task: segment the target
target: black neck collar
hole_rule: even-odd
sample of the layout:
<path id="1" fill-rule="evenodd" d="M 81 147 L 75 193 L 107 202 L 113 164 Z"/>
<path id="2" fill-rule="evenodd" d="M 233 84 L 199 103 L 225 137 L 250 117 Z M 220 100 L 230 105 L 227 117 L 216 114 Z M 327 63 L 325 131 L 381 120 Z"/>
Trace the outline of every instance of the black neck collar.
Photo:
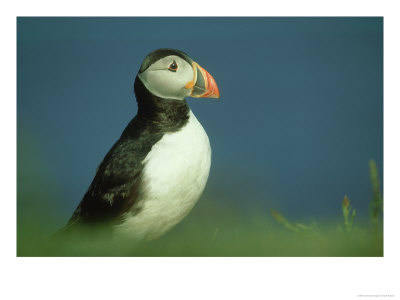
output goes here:
<path id="1" fill-rule="evenodd" d="M 134 85 L 134 90 L 138 106 L 138 112 L 136 118 L 147 125 L 156 130 L 160 130 L 164 132 L 178 131 L 180 129 L 188 122 L 190 109 L 185 100 L 164 99 L 156 96 L 149 92 L 137 75 Z"/>

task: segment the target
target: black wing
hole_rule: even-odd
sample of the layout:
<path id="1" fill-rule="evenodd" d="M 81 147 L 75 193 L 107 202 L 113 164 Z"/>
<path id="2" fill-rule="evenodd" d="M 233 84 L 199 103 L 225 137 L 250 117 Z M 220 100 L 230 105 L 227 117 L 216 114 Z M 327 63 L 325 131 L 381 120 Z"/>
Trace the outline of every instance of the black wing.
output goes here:
<path id="1" fill-rule="evenodd" d="M 124 213 L 132 209 L 135 204 L 137 204 L 140 191 L 139 187 L 141 179 L 141 172 L 144 167 L 142 163 L 154 144 L 163 136 L 157 132 L 153 132 L 148 128 L 136 117 L 129 124 L 120 138 L 107 154 L 98 168 L 95 176 L 88 190 L 66 226 L 69 227 L 76 224 L 115 222 Z"/>

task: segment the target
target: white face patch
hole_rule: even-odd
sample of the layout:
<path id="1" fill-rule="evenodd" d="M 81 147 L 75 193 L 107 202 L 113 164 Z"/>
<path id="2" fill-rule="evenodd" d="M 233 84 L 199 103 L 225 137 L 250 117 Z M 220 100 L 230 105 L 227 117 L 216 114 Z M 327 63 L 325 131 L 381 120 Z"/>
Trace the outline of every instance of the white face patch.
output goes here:
<path id="1" fill-rule="evenodd" d="M 189 82 L 194 80 L 194 72 L 191 64 L 190 64 L 179 56 L 171 55 L 158 60 L 143 72 L 138 74 L 139 77 L 148 90 L 153 94 L 161 98 L 182 100 L 190 95 L 192 89 L 188 89 L 184 86 Z"/>

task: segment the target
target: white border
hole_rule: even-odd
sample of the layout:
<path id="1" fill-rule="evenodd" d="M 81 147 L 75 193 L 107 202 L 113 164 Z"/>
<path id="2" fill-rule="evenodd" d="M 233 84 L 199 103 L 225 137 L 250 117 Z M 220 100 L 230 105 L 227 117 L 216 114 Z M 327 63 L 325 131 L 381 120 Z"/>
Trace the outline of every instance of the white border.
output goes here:
<path id="1" fill-rule="evenodd" d="M 398 278 L 398 262 L 399 248 L 397 238 L 399 204 L 398 177 L 399 163 L 398 123 L 399 105 L 399 67 L 398 11 L 394 1 L 335 1 L 330 3 L 326 1 L 283 1 L 265 2 L 260 8 L 259 1 L 233 2 L 202 1 L 198 2 L 161 0 L 145 2 L 119 1 L 100 1 L 86 2 L 82 1 L 16 1 L 8 7 L 2 7 L 1 24 L 1 76 L 2 98 L 0 102 L 2 149 L 1 187 L 7 189 L 1 200 L 1 269 L 2 299 L 114 299 L 122 298 L 141 299 L 361 299 L 357 294 L 394 294 L 396 299 L 400 297 Z M 384 151 L 385 169 L 385 258 L 107 258 L 15 258 L 15 165 L 16 157 L 15 136 L 16 112 L 15 108 L 16 80 L 15 60 L 16 56 L 16 16 L 44 16 L 107 16 L 162 15 L 221 16 L 225 15 L 292 16 L 384 16 L 385 36 L 385 147 Z"/>

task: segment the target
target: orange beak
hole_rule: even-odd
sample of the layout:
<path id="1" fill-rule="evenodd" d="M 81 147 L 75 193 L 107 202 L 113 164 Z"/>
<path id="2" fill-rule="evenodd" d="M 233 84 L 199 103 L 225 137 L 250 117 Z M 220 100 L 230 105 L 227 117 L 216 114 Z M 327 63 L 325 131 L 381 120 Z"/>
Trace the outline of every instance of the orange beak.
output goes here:
<path id="1" fill-rule="evenodd" d="M 187 85 L 188 88 L 192 88 L 191 97 L 200 98 L 219 98 L 220 96 L 218 87 L 214 78 L 203 68 L 199 65 L 193 61 L 194 78 L 193 82 L 189 82 Z"/>

